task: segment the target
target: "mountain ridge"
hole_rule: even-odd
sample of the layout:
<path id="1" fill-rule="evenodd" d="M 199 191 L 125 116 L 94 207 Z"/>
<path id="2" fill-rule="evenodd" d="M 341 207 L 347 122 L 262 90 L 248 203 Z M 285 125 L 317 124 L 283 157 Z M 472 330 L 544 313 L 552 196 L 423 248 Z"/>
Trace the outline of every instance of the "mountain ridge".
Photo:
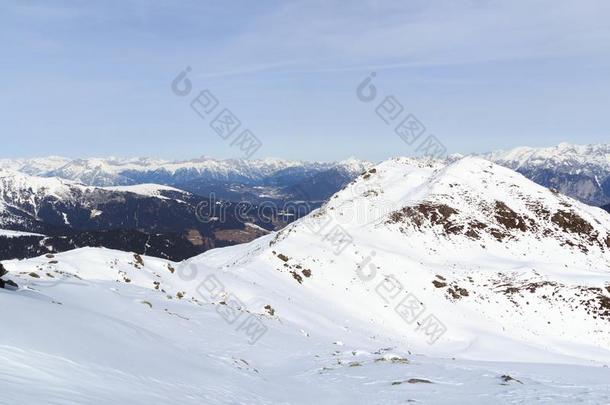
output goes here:
<path id="1" fill-rule="evenodd" d="M 283 212 L 281 205 L 263 208 L 249 203 L 235 203 L 218 199 L 210 199 L 168 186 L 148 184 L 130 186 L 102 187 L 87 186 L 71 181 L 57 178 L 37 177 L 6 169 L 0 171 L 0 228 L 6 232 L 0 232 L 0 259 L 23 258 L 48 253 L 55 253 L 84 246 L 104 246 L 117 249 L 130 250 L 155 256 L 180 260 L 196 255 L 210 248 L 247 241 L 273 230 L 301 215 L 296 206 L 291 207 L 296 211 Z"/>
<path id="2" fill-rule="evenodd" d="M 106 186 L 119 186 L 152 183 L 168 185 L 204 195 L 218 193 L 221 197 L 236 200 L 243 199 L 262 201 L 266 199 L 306 199 L 323 201 L 363 171 L 373 166 L 370 162 L 353 158 L 336 162 L 312 162 L 272 158 L 253 160 L 203 158 L 177 161 L 148 158 L 106 158 L 72 159 L 57 157 L 27 159 L 0 159 L 0 167 L 21 171 L 27 174 L 70 179 L 89 185 Z M 600 206 L 610 203 L 610 144 L 575 145 L 563 143 L 550 147 L 522 147 L 473 155 L 481 157 L 517 171 L 536 182 L 592 205 Z M 458 154 L 449 156 L 450 161 L 465 156 Z M 318 193 L 316 186 L 324 191 Z"/>
<path id="3" fill-rule="evenodd" d="M 196 159 L 174 161 L 149 158 L 85 158 L 73 159 L 57 157 L 26 159 L 0 159 L 0 168 L 6 168 L 43 177 L 57 177 L 77 181 L 83 184 L 98 186 L 114 186 L 140 184 L 144 180 L 131 178 L 137 175 L 141 177 L 153 176 L 170 178 L 175 184 L 203 176 L 215 180 L 259 180 L 287 169 L 300 168 L 307 171 L 321 171 L 333 168 L 339 168 L 348 172 L 360 172 L 371 163 L 351 158 L 342 161 L 332 162 L 315 162 L 270 158 L 253 160 L 237 159 L 218 159 L 207 157 Z M 167 182 L 151 181 L 151 183 L 165 184 Z"/>

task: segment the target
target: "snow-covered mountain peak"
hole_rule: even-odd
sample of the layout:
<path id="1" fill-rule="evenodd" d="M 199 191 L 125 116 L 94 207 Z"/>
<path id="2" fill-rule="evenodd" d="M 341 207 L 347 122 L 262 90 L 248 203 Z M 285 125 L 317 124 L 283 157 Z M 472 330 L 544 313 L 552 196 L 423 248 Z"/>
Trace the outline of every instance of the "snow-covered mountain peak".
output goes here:
<path id="1" fill-rule="evenodd" d="M 73 181 L 49 177 L 45 177 L 31 176 L 23 173 L 8 169 L 0 169 L 0 191 L 4 193 L 17 193 L 25 190 L 38 194 L 43 193 L 49 195 L 54 195 L 59 197 L 64 196 L 72 189 L 76 188 L 82 190 L 92 189 L 88 187 Z"/>
<path id="2" fill-rule="evenodd" d="M 355 173 L 361 172 L 372 166 L 370 162 L 355 158 L 353 156 L 346 159 L 337 162 L 337 165 L 344 168 L 346 170 Z"/>
<path id="3" fill-rule="evenodd" d="M 608 345 L 610 310 L 610 215 L 535 184 L 515 172 L 479 158 L 469 157 L 447 165 L 406 158 L 392 159 L 371 168 L 334 196 L 323 207 L 279 232 L 246 245 L 211 251 L 188 262 L 208 274 L 216 272 L 241 296 L 250 298 L 255 302 L 265 297 L 278 312 L 303 317 L 303 311 L 329 308 L 355 316 L 354 324 L 370 323 L 378 333 L 399 337 L 416 346 L 426 341 L 397 311 L 403 298 L 413 294 L 429 316 L 420 318 L 424 324 L 434 315 L 446 328 L 435 348 L 446 354 L 455 354 L 456 346 L 478 359 L 491 355 L 493 344 L 508 339 L 530 348 L 542 348 L 566 355 L 589 356 L 588 350 L 596 351 Z M 573 350 L 573 342 L 589 349 Z M 546 346 L 549 339 L 556 342 L 551 350 Z M 485 343 L 479 339 L 482 332 L 486 336 Z M 265 289 L 273 284 L 272 293 Z"/>
<path id="4" fill-rule="evenodd" d="M 431 163 L 410 159 L 394 159 L 383 163 L 368 171 L 338 193 L 314 216 L 319 223 L 332 220 L 357 235 L 365 227 L 370 232 L 386 232 L 391 228 L 411 239 L 415 233 L 427 235 L 429 245 L 451 243 L 456 250 L 483 245 L 488 249 L 504 251 L 507 245 L 515 246 L 514 256 L 528 253 L 528 257 L 543 257 L 555 250 L 575 250 L 607 259 L 610 249 L 610 217 L 600 209 L 590 207 L 534 183 L 514 171 L 477 157 L 466 157 L 447 165 L 437 162 Z M 542 240 L 550 244 L 542 248 L 537 246 Z"/>
<path id="5" fill-rule="evenodd" d="M 600 144 L 578 145 L 570 144 L 565 142 L 555 146 L 539 148 L 531 147 L 520 147 L 505 151 L 498 151 L 481 155 L 488 159 L 511 167 L 515 169 L 528 165 L 532 165 L 548 167 L 559 165 L 582 165 L 589 166 L 598 165 L 606 169 L 610 169 L 610 144 Z"/>
<path id="6" fill-rule="evenodd" d="M 542 148 L 520 147 L 506 151 L 498 151 L 480 155 L 484 158 L 517 171 L 539 184 L 554 188 L 567 195 L 571 196 L 589 204 L 598 206 L 607 204 L 610 200 L 610 144 L 573 145 L 566 143 L 562 143 L 556 146 Z"/>

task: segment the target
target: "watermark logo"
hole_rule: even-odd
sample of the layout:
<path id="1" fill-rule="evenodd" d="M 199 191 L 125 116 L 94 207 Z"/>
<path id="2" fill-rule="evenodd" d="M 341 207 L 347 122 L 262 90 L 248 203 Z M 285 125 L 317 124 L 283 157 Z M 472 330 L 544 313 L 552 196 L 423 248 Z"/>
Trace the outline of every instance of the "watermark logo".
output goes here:
<path id="1" fill-rule="evenodd" d="M 229 325 L 235 325 L 235 331 L 245 334 L 250 345 L 256 344 L 264 335 L 268 329 L 261 317 L 249 312 L 244 302 L 235 294 L 229 291 L 216 275 L 210 273 L 196 288 L 197 294 L 202 301 L 215 305 L 215 310 L 224 321 Z M 196 278 L 197 270 L 197 266 L 192 263 L 187 266 L 180 266 L 177 273 L 184 281 L 191 281 Z M 184 269 L 188 266 L 188 270 Z"/>
<path id="2" fill-rule="evenodd" d="M 408 324 L 413 324 L 424 312 L 426 308 L 424 304 L 414 295 L 410 293 L 398 303 L 395 308 L 395 312 Z"/>
<path id="3" fill-rule="evenodd" d="M 227 219 L 227 205 L 216 199 L 215 193 L 210 193 L 209 198 L 201 201 L 198 203 L 195 209 L 195 215 L 198 221 L 202 223 L 206 224 L 214 222 L 224 223 Z"/>
<path id="4" fill-rule="evenodd" d="M 412 293 L 407 291 L 402 283 L 393 275 L 388 275 L 383 277 L 375 287 L 375 291 L 378 297 L 387 305 L 392 305 L 395 313 L 408 325 L 412 325 L 423 316 L 426 310 L 426 306 Z M 424 319 L 417 324 L 414 331 L 425 334 L 427 343 L 431 345 L 435 343 L 447 330 L 446 326 L 441 322 L 439 318 L 432 314 L 428 314 Z M 377 271 L 379 267 L 372 262 L 377 253 L 373 250 L 357 267 L 356 272 L 358 276 L 363 282 L 368 283 L 377 278 Z M 399 298 L 404 293 L 408 294 L 402 299 Z"/>
<path id="5" fill-rule="evenodd" d="M 323 240 L 328 242 L 332 246 L 334 255 L 340 255 L 349 245 L 353 243 L 353 239 L 349 233 L 340 225 L 335 225 L 329 232 L 324 235 Z"/>
<path id="6" fill-rule="evenodd" d="M 362 81 L 356 90 L 356 94 L 359 100 L 366 103 L 373 101 L 377 96 L 377 88 L 371 83 L 376 76 L 376 72 L 372 72 L 369 76 Z"/>
<path id="7" fill-rule="evenodd" d="M 215 193 L 210 193 L 208 198 L 200 201 L 195 208 L 195 215 L 198 221 L 204 224 L 208 224 L 212 223 L 223 224 L 228 222 L 235 223 L 235 222 L 243 224 L 253 222 L 264 224 L 273 224 L 277 222 L 291 222 L 308 214 L 312 209 L 308 201 L 290 201 L 284 202 L 272 200 L 262 201 L 256 205 L 248 201 L 244 201 L 232 203 L 218 199 Z"/>
<path id="8" fill-rule="evenodd" d="M 241 122 L 229 109 L 225 108 L 217 115 L 215 119 L 211 121 L 210 126 L 219 137 L 225 140 L 229 138 L 237 129 L 241 124 Z"/>
<path id="9" fill-rule="evenodd" d="M 434 315 L 431 314 L 426 317 L 418 327 L 417 330 L 422 332 L 427 336 L 429 344 L 434 344 L 447 330 L 446 326 Z"/>
<path id="10" fill-rule="evenodd" d="M 189 65 L 185 70 L 181 71 L 172 82 L 171 87 L 172 91 L 176 96 L 183 97 L 189 95 L 192 90 L 192 85 L 191 81 L 186 76 L 193 70 Z"/>
<path id="11" fill-rule="evenodd" d="M 203 120 L 208 115 L 218 106 L 219 102 L 213 94 L 208 90 L 204 90 L 199 93 L 199 95 L 191 101 L 190 105 L 194 112 L 197 113 Z"/>

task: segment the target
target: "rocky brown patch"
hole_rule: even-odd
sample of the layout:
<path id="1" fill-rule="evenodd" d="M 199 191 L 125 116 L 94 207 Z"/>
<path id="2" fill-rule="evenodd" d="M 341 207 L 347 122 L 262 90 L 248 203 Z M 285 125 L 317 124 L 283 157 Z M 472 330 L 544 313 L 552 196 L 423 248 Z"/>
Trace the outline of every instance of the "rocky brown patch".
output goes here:
<path id="1" fill-rule="evenodd" d="M 134 260 L 136 264 L 140 266 L 144 266 L 144 262 L 143 259 L 140 254 L 134 253 Z"/>
<path id="2" fill-rule="evenodd" d="M 496 229 L 492 229 L 491 228 L 490 233 L 495 239 L 499 241 L 503 241 L 506 238 L 510 237 L 510 235 L 506 233 Z"/>
<path id="3" fill-rule="evenodd" d="M 299 284 L 302 284 L 303 280 L 303 277 L 295 271 L 291 271 L 290 273 L 293 277 L 293 278 L 299 282 Z"/>
<path id="4" fill-rule="evenodd" d="M 456 285 L 453 286 L 447 289 L 448 294 L 449 293 L 450 297 L 454 299 L 454 300 L 461 299 L 461 298 L 469 296 L 469 291 L 464 288 L 462 288 Z"/>
<path id="5" fill-rule="evenodd" d="M 433 225 L 441 225 L 447 234 L 457 234 L 463 232 L 463 226 L 455 223 L 449 219 L 453 215 L 458 214 L 458 211 L 444 204 L 428 203 L 421 203 L 415 206 L 405 207 L 398 211 L 393 212 L 390 216 L 388 223 L 402 223 L 409 222 L 419 229 L 426 223 Z"/>
<path id="6" fill-rule="evenodd" d="M 466 236 L 472 239 L 480 239 L 480 235 L 479 231 L 483 230 L 487 228 L 487 225 L 479 221 L 474 221 L 468 223 L 468 229 L 465 233 Z"/>
<path id="7" fill-rule="evenodd" d="M 534 212 L 538 218 L 545 220 L 547 220 L 549 217 L 551 213 L 549 209 L 545 207 L 542 203 L 541 203 L 537 201 L 535 202 L 531 202 L 527 203 L 528 208 Z"/>
<path id="8" fill-rule="evenodd" d="M 389 362 L 393 364 L 408 364 L 410 363 L 408 359 L 407 358 L 399 357 L 396 356 L 389 359 L 385 358 L 379 358 L 375 360 L 375 363 L 382 362 Z M 380 355 L 380 352 L 376 353 Z"/>
<path id="9" fill-rule="evenodd" d="M 411 379 L 404 381 L 398 381 L 392 382 L 392 385 L 400 385 L 405 383 L 412 384 L 434 384 L 429 380 L 417 378 L 411 378 Z"/>
<path id="10" fill-rule="evenodd" d="M 581 235 L 591 240 L 597 238 L 597 234 L 594 234 L 594 229 L 592 225 L 572 211 L 564 211 L 560 210 L 551 216 L 551 221 L 565 231 Z"/>
<path id="11" fill-rule="evenodd" d="M 362 175 L 365 180 L 368 180 L 371 176 L 371 175 L 376 173 L 378 171 L 374 168 L 371 169 L 363 173 Z"/>
<path id="12" fill-rule="evenodd" d="M 509 230 L 519 230 L 523 232 L 527 232 L 528 228 L 525 217 L 518 214 L 510 208 L 504 203 L 500 201 L 496 201 L 494 209 L 495 209 L 495 217 L 496 221 Z"/>
<path id="13" fill-rule="evenodd" d="M 268 312 L 270 316 L 274 316 L 275 312 L 275 308 L 274 310 L 271 305 L 268 304 L 264 306 L 264 309 Z"/>
<path id="14" fill-rule="evenodd" d="M 197 246 L 204 246 L 205 244 L 205 240 L 203 236 L 198 230 L 194 229 L 189 229 L 186 234 L 186 238 L 192 245 Z"/>
<path id="15" fill-rule="evenodd" d="M 513 382 L 521 384 L 524 384 L 519 380 L 514 378 L 509 375 L 503 375 L 499 378 L 503 381 L 503 385 L 507 385 L 508 383 Z"/>
<path id="16" fill-rule="evenodd" d="M 266 233 L 258 229 L 247 226 L 243 229 L 230 229 L 218 230 L 214 231 L 214 236 L 217 240 L 229 242 L 234 243 L 246 243 L 266 234 Z"/>

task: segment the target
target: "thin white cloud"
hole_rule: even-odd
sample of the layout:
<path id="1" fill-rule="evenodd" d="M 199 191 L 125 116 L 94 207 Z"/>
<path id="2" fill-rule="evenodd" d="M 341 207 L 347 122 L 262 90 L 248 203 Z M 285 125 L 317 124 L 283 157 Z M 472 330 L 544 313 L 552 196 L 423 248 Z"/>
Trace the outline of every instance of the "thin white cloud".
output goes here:
<path id="1" fill-rule="evenodd" d="M 494 1 L 406 1 L 375 2 L 300 1 L 288 3 L 280 9 L 258 18 L 220 52 L 216 65 L 262 64 L 266 66 L 281 65 L 287 60 L 309 69 L 351 69 L 357 66 L 384 66 L 396 68 L 400 66 L 457 64 L 550 57 L 566 57 L 592 54 L 605 57 L 610 54 L 610 33 L 607 22 L 610 17 L 610 3 L 591 0 L 578 1 L 552 0 L 502 2 Z"/>

